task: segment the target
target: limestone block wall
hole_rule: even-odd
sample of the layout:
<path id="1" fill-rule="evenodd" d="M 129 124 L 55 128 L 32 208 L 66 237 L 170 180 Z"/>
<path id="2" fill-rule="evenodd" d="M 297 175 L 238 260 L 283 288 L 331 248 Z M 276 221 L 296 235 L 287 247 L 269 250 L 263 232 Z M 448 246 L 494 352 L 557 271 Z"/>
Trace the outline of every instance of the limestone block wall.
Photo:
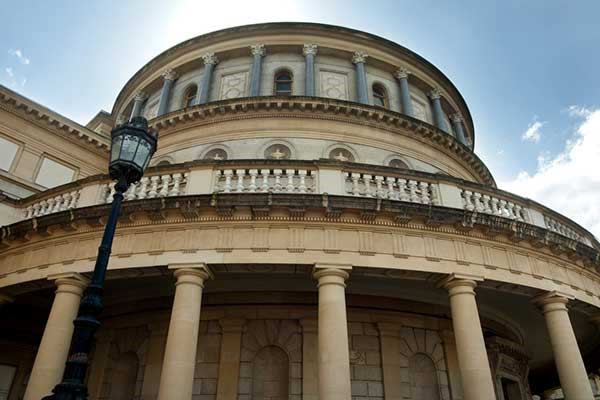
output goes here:
<path id="1" fill-rule="evenodd" d="M 383 379 L 383 374 L 381 360 L 381 350 L 378 330 L 374 323 L 349 322 L 348 326 L 349 330 L 349 334 L 351 373 L 351 387 L 353 400 L 383 400 L 384 396 Z"/>
<path id="2" fill-rule="evenodd" d="M 197 355 L 197 363 L 195 373 L 193 391 L 194 400 L 212 400 L 216 399 L 221 345 L 221 329 L 217 320 L 211 320 L 209 321 L 202 321 L 200 324 Z"/>

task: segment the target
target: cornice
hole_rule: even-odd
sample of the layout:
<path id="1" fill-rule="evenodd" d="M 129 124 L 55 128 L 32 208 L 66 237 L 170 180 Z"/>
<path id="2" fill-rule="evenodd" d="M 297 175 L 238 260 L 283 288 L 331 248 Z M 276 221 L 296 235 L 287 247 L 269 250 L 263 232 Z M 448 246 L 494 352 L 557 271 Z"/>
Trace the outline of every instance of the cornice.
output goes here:
<path id="1" fill-rule="evenodd" d="M 363 47 L 376 46 L 388 49 L 391 53 L 400 54 L 409 61 L 418 65 L 438 79 L 443 85 L 449 89 L 450 95 L 454 97 L 464 113 L 465 123 L 473 134 L 472 140 L 474 145 L 474 125 L 469 109 L 465 100 L 449 78 L 434 65 L 420 55 L 401 45 L 385 38 L 366 32 L 340 26 L 316 23 L 300 22 L 273 22 L 238 26 L 212 32 L 195 37 L 182 42 L 162 52 L 147 63 L 132 76 L 119 93 L 113 106 L 112 112 L 114 116 L 124 100 L 128 97 L 129 93 L 136 90 L 137 86 L 142 79 L 156 69 L 160 69 L 180 55 L 197 48 L 201 48 L 216 42 L 270 32 L 288 33 L 297 35 L 322 33 L 324 37 L 337 36 L 347 41 L 354 40 L 358 43 L 364 43 Z"/>
<path id="2" fill-rule="evenodd" d="M 134 226 L 140 225 L 129 218 L 135 213 L 147 213 L 152 224 L 173 223 L 192 221 L 237 221 L 241 223 L 251 221 L 301 221 L 375 225 L 384 227 L 403 226 L 420 230 L 445 232 L 491 240 L 503 234 L 516 245 L 522 242 L 529 242 L 533 248 L 547 248 L 555 255 L 566 254 L 573 262 L 580 260 L 587 267 L 600 271 L 600 252 L 590 246 L 534 225 L 491 215 L 444 207 L 374 198 L 305 194 L 283 194 L 263 193 L 219 194 L 215 193 L 211 195 L 194 195 L 136 200 L 123 203 L 122 224 Z M 48 237 L 58 230 L 74 231 L 82 228 L 102 226 L 111 204 L 104 204 L 90 207 L 73 209 L 15 223 L 1 228 L 0 248 L 10 248 L 27 241 L 36 234 Z M 251 215 L 241 218 L 235 215 L 235 209 L 251 209 Z M 348 212 L 356 217 L 342 218 L 343 212 Z M 322 217 L 313 216 L 316 210 L 321 210 Z M 211 211 L 212 218 L 206 219 L 206 211 Z M 288 210 L 288 216 L 281 215 L 280 210 Z M 270 214 L 271 209 L 279 210 L 274 216 Z M 311 209 L 310 217 L 305 213 Z"/>
<path id="3" fill-rule="evenodd" d="M 36 103 L 1 85 L 0 86 L 0 108 L 41 128 L 59 135 L 68 140 L 77 139 L 74 143 L 87 149 L 103 155 L 108 153 L 109 149 L 109 140 L 103 136 L 67 118 Z"/>
<path id="4" fill-rule="evenodd" d="M 164 136 L 177 129 L 213 124 L 229 120 L 237 120 L 272 117 L 283 118 L 313 118 L 371 126 L 411 137 L 442 151 L 462 163 L 471 171 L 477 174 L 482 182 L 496 188 L 493 176 L 480 158 L 467 146 L 460 143 L 451 135 L 428 123 L 400 113 L 378 107 L 334 99 L 296 96 L 286 98 L 261 96 L 217 101 L 175 111 L 161 116 L 150 121 L 150 126 Z"/>

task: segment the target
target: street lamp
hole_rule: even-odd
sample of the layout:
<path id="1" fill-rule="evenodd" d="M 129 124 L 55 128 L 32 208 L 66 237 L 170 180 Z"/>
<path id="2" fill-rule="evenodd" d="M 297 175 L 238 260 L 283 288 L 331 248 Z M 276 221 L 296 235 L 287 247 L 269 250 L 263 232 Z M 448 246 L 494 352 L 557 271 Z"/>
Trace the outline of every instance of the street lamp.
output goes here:
<path id="1" fill-rule="evenodd" d="M 157 135 L 149 134 L 147 120 L 142 117 L 134 117 L 130 122 L 116 127 L 111 133 L 111 146 L 109 170 L 110 177 L 116 181 L 115 192 L 109 216 L 98 252 L 91 282 L 85 291 L 79 308 L 78 315 L 74 322 L 74 329 L 69 356 L 67 360 L 62 382 L 55 386 L 52 395 L 44 397 L 44 400 L 86 400 L 88 395 L 87 389 L 84 383 L 94 334 L 100 325 L 98 317 L 103 308 L 102 295 L 106 271 L 111 251 L 113 239 L 123 200 L 123 194 L 131 184 L 140 180 L 157 146 Z"/>

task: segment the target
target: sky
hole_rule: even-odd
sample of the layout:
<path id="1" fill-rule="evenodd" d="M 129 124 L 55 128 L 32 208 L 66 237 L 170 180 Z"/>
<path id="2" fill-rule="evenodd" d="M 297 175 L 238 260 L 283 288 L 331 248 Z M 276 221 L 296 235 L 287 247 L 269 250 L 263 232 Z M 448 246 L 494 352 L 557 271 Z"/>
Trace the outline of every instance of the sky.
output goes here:
<path id="1" fill-rule="evenodd" d="M 0 0 L 3 17 L 0 26 L 0 83 L 82 124 L 86 123 L 101 109 L 110 111 L 117 94 L 129 78 L 148 61 L 171 46 L 197 35 L 237 25 L 278 21 L 301 21 L 326 23 L 359 29 L 390 39 L 420 54 L 448 76 L 465 98 L 475 122 L 476 151 L 493 173 L 499 187 L 536 200 L 572 218 L 600 237 L 600 25 L 600 0 L 506 0 L 500 1 L 466 0 L 459 1 L 313 0 L 294 1 L 256 0 L 172 0 L 82 1 L 78 0 L 18 1 Z"/>

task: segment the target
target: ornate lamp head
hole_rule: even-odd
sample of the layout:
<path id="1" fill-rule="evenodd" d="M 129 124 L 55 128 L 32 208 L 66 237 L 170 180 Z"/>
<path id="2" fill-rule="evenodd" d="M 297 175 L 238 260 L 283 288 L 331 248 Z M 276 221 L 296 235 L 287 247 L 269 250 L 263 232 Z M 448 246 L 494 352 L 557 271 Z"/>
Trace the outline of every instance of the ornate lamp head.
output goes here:
<path id="1" fill-rule="evenodd" d="M 111 178 L 127 184 L 128 185 L 140 180 L 151 159 L 157 148 L 157 134 L 151 134 L 148 129 L 148 125 L 147 120 L 143 117 L 134 117 L 130 122 L 117 126 L 111 133 L 111 154 L 109 168 L 109 173 Z"/>

